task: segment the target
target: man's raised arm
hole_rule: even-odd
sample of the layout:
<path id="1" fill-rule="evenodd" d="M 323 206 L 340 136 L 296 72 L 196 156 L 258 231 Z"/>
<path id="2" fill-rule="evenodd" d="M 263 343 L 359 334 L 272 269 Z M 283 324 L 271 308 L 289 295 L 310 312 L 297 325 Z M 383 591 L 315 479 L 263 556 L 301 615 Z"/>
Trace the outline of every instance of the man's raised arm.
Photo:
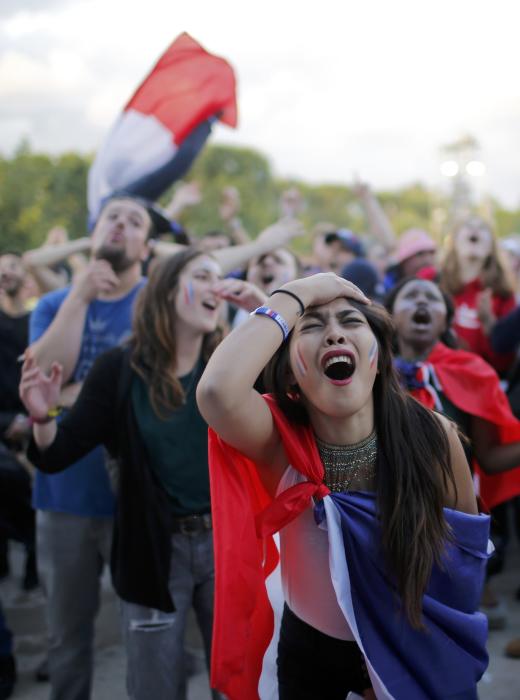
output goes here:
<path id="1" fill-rule="evenodd" d="M 37 364 L 43 371 L 48 372 L 55 361 L 63 366 L 63 384 L 67 383 L 71 377 L 78 360 L 81 348 L 84 326 L 89 304 L 99 293 L 109 293 L 115 291 L 120 281 L 106 260 L 93 260 L 76 277 L 69 292 L 57 310 L 50 297 L 43 297 L 35 309 L 31 321 L 32 354 Z"/>

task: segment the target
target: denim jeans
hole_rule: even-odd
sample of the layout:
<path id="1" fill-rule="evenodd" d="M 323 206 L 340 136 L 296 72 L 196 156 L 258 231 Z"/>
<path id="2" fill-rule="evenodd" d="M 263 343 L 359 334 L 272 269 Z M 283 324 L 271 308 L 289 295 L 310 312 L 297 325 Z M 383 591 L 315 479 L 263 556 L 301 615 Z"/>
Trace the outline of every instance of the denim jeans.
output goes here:
<path id="1" fill-rule="evenodd" d="M 93 666 L 94 621 L 98 611 L 100 599 L 100 579 L 104 563 L 109 562 L 113 522 L 111 518 L 93 518 L 48 511 L 37 511 L 37 531 L 38 565 L 41 581 L 47 601 L 47 620 L 49 639 L 49 668 L 51 688 L 50 700 L 90 700 Z"/>
<path id="2" fill-rule="evenodd" d="M 166 699 L 171 700 L 186 700 L 186 676 L 184 666 L 184 640 L 188 610 L 193 606 L 204 643 L 206 659 L 209 668 L 213 617 L 214 585 L 214 568 L 212 531 L 194 534 L 173 534 L 169 587 L 176 609 L 175 613 L 166 613 L 124 601 L 121 602 L 122 612 L 123 634 L 127 655 L 127 691 L 132 700 Z M 215 700 L 221 696 L 214 692 L 212 696 Z"/>
<path id="3" fill-rule="evenodd" d="M 2 607 L 0 602 L 0 656 L 5 657 L 11 655 L 12 651 L 12 634 L 10 630 L 7 626 Z"/>

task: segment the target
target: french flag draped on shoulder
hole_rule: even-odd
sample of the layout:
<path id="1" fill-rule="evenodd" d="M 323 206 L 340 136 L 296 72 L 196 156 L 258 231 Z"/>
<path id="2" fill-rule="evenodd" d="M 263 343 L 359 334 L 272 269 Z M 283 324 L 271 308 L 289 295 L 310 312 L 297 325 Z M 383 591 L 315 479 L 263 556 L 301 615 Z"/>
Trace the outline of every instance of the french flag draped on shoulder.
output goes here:
<path id="1" fill-rule="evenodd" d="M 402 360 L 396 360 L 395 364 L 400 374 L 402 382 L 414 397 L 427 407 L 443 411 L 437 390 L 441 391 L 455 406 L 471 416 L 475 416 L 482 419 L 496 427 L 499 443 L 504 445 L 520 441 L 520 422 L 513 414 L 507 398 L 500 385 L 499 378 L 495 371 L 485 360 L 475 353 L 458 349 L 454 350 L 438 341 L 424 363 L 408 363 Z M 520 465 L 511 470 L 495 474 L 485 474 L 478 464 L 477 460 L 473 458 L 474 473 L 478 488 L 478 494 L 486 508 L 490 509 L 520 494 Z M 477 385 L 479 390 L 475 391 Z"/>
<path id="2" fill-rule="evenodd" d="M 184 175 L 201 149 L 210 133 L 212 124 L 217 119 L 233 128 L 237 126 L 236 82 L 233 69 L 227 61 L 209 53 L 187 33 L 182 33 L 169 47 L 123 109 L 98 153 L 89 173 L 88 188 L 88 203 L 90 219 L 96 219 L 102 199 L 119 190 L 155 200 L 176 180 Z"/>
<path id="3" fill-rule="evenodd" d="M 477 700 L 476 686 L 487 665 L 487 621 L 478 608 L 488 554 L 489 515 L 472 515 L 445 508 L 445 516 L 452 532 L 441 565 L 435 565 L 423 599 L 424 630 L 414 629 L 396 609 L 396 598 L 380 547 L 381 537 L 374 494 L 358 492 L 332 494 L 323 483 L 324 472 L 311 427 L 291 425 L 270 396 L 264 396 L 279 432 L 297 482 L 270 498 L 261 483 L 256 465 L 209 429 L 210 476 L 215 550 L 215 610 L 210 683 L 232 700 L 277 700 L 276 654 L 283 598 L 277 551 L 272 536 L 314 503 L 314 516 L 318 526 L 328 531 L 330 574 L 338 604 L 363 654 L 377 700 L 444 700 L 447 696 L 463 700 Z"/>

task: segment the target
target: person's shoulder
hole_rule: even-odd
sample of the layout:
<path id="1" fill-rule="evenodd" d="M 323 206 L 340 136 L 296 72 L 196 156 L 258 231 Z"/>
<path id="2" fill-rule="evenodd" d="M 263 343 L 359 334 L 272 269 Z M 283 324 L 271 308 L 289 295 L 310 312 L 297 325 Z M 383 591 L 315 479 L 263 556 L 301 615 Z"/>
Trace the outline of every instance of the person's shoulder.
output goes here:
<path id="1" fill-rule="evenodd" d="M 112 308 L 118 308 L 120 309 L 132 306 L 137 295 L 147 283 L 147 278 L 141 277 L 139 281 L 123 296 L 112 299 L 99 299 L 95 300 L 101 311 L 105 308 L 107 309 Z"/>
<path id="2" fill-rule="evenodd" d="M 36 305 L 33 311 L 33 314 L 45 309 L 59 308 L 70 292 L 70 285 L 62 288 L 49 292 L 41 296 Z"/>
<path id="3" fill-rule="evenodd" d="M 29 326 L 30 330 L 30 342 L 32 343 L 38 340 L 48 328 L 57 314 L 64 300 L 70 291 L 70 287 L 66 287 L 61 289 L 50 292 L 42 296 L 34 308 L 31 313 Z"/>
<path id="4" fill-rule="evenodd" d="M 129 292 L 127 296 L 130 297 L 140 292 L 141 289 L 146 285 L 148 281 L 148 277 L 141 277 L 139 280 Z"/>
<path id="5" fill-rule="evenodd" d="M 497 372 L 490 363 L 481 356 L 474 352 L 463 350 L 457 350 L 461 353 L 458 359 L 462 367 L 463 366 L 467 373 L 472 372 L 482 379 L 485 377 L 494 377 L 498 378 Z"/>
<path id="6" fill-rule="evenodd" d="M 486 374 L 489 373 L 496 374 L 491 365 L 483 358 L 475 352 L 458 348 L 450 348 L 442 343 L 438 343 L 435 349 L 430 355 L 428 359 L 435 367 L 439 361 L 443 365 L 447 362 L 455 367 L 465 369 L 466 373 L 472 370 L 478 369 L 480 373 Z"/>
<path id="7" fill-rule="evenodd" d="M 432 411 L 432 414 L 438 422 L 447 435 L 447 436 L 451 435 L 453 431 L 458 432 L 456 425 L 452 420 L 445 415 L 437 411 Z"/>

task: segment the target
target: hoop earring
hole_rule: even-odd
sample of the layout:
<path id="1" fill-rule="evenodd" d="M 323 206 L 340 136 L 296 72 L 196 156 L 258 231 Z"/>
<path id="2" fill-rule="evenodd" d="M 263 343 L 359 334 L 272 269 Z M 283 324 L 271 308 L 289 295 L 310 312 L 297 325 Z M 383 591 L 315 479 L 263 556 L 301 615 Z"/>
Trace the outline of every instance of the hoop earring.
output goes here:
<path id="1" fill-rule="evenodd" d="M 289 391 L 286 392 L 286 396 L 288 397 L 290 401 L 294 402 L 298 402 L 300 399 L 299 386 L 296 384 L 289 386 Z"/>

